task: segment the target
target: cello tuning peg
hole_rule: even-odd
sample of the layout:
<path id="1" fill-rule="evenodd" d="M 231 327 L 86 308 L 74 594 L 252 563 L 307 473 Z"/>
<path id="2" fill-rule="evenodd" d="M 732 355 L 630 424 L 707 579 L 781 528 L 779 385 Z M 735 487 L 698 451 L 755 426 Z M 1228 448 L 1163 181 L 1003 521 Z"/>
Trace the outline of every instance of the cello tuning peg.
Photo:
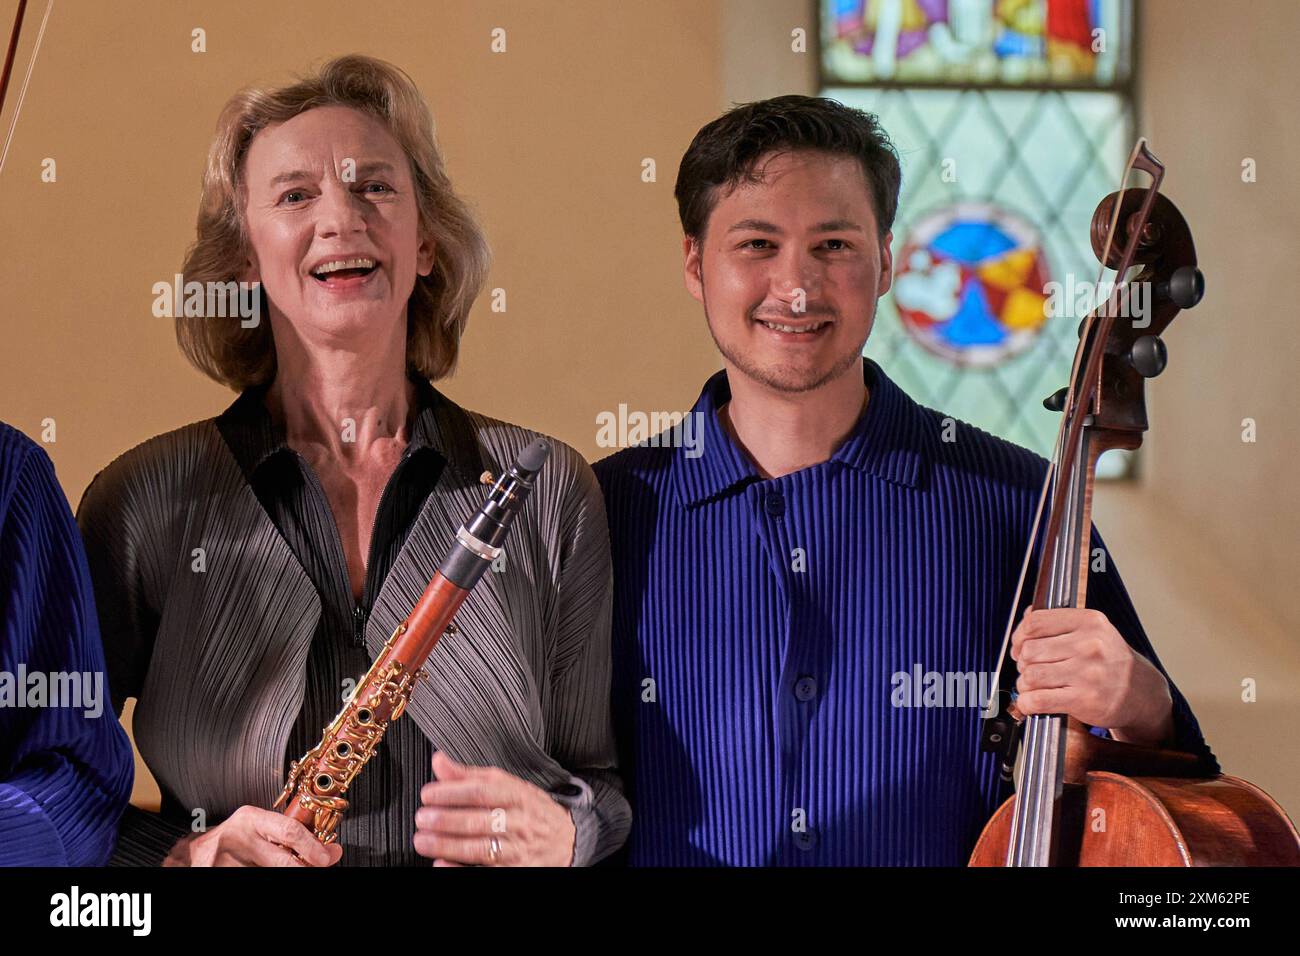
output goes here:
<path id="1" fill-rule="evenodd" d="M 1156 300 L 1170 300 L 1181 309 L 1190 309 L 1199 303 L 1203 297 L 1205 289 L 1205 282 L 1203 274 L 1198 268 L 1191 266 L 1184 266 L 1175 270 L 1167 280 L 1162 281 L 1155 286 L 1154 293 Z"/>
<path id="2" fill-rule="evenodd" d="M 1068 386 L 1064 386 L 1043 400 L 1043 405 L 1047 410 L 1052 411 L 1059 412 L 1064 410 L 1066 401 L 1069 391 Z"/>
<path id="3" fill-rule="evenodd" d="M 1159 336 L 1149 335 L 1138 339 L 1133 343 L 1128 356 L 1129 363 L 1145 378 L 1152 378 L 1162 373 L 1167 364 L 1167 348 Z"/>

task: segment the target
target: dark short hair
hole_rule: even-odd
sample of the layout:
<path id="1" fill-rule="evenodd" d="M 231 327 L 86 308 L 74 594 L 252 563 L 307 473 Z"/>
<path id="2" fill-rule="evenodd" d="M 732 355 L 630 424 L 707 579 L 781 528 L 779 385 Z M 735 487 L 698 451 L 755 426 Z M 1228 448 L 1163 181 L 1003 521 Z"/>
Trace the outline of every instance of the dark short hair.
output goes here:
<path id="1" fill-rule="evenodd" d="M 762 179 L 757 161 L 773 151 L 817 150 L 858 159 L 871 193 L 879 233 L 881 237 L 891 230 L 896 212 L 901 175 L 897 153 L 875 115 L 826 98 L 797 95 L 786 95 L 737 106 L 699 130 L 680 163 L 675 192 L 684 234 L 700 240 L 722 190 Z"/>

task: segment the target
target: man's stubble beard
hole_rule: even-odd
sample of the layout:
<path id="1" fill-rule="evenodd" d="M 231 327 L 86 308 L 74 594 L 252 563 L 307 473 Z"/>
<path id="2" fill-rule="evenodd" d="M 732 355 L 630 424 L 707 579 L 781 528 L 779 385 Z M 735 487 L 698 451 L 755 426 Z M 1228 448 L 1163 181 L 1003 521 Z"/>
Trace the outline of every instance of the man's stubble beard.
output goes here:
<path id="1" fill-rule="evenodd" d="M 710 334 L 721 354 L 746 376 L 766 387 L 789 394 L 795 394 L 815 390 L 846 373 L 851 366 L 862 357 L 864 348 L 874 324 L 874 314 L 867 326 L 862 341 L 835 361 L 829 370 L 819 376 L 814 369 L 811 373 L 787 366 L 763 367 L 752 361 L 738 349 L 723 342 L 716 333 L 709 312 L 701 267 L 701 298 Z M 753 321 L 752 316 L 746 315 L 746 321 Z"/>

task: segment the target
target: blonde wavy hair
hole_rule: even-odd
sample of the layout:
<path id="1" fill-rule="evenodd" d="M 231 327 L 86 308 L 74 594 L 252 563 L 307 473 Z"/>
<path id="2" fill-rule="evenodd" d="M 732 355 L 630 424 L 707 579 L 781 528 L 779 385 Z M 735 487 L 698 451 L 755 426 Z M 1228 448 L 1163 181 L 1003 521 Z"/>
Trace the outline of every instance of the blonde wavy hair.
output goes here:
<path id="1" fill-rule="evenodd" d="M 314 73 L 280 89 L 246 88 L 231 98 L 222 110 L 204 171 L 196 240 L 187 252 L 182 270 L 184 283 L 199 282 L 207 289 L 236 281 L 250 250 L 243 214 L 247 194 L 242 165 L 257 132 L 319 106 L 338 105 L 356 108 L 382 121 L 409 157 L 419 211 L 419 229 L 435 243 L 435 262 L 430 276 L 418 276 L 407 306 L 407 366 L 430 380 L 442 379 L 454 369 L 469 310 L 486 280 L 490 259 L 487 243 L 467 204 L 453 190 L 436 142 L 430 109 L 408 74 L 387 62 L 361 55 L 347 55 L 331 60 Z M 177 307 L 175 325 L 178 344 L 189 361 L 204 374 L 236 390 L 271 382 L 276 372 L 276 353 L 269 320 L 247 329 L 238 321 L 186 315 Z M 268 315 L 265 289 L 261 291 L 262 316 Z"/>

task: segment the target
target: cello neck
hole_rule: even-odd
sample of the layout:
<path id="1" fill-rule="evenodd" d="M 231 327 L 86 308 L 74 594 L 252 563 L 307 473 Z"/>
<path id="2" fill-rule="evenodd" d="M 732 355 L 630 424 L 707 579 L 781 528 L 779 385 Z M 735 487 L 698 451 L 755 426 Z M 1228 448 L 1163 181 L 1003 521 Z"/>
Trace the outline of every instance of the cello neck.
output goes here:
<path id="1" fill-rule="evenodd" d="M 1091 500 L 1097 450 L 1093 449 L 1092 430 L 1087 418 L 1075 429 L 1065 429 L 1074 440 L 1058 449 L 1047 531 L 1043 539 L 1042 558 L 1032 605 L 1037 608 L 1081 607 L 1085 600 L 1091 537 Z M 1064 789 L 1067 717 L 1061 714 L 1027 716 L 1017 766 L 1017 796 L 1006 863 L 1011 866 L 1052 866 L 1055 862 L 1060 800 Z"/>

